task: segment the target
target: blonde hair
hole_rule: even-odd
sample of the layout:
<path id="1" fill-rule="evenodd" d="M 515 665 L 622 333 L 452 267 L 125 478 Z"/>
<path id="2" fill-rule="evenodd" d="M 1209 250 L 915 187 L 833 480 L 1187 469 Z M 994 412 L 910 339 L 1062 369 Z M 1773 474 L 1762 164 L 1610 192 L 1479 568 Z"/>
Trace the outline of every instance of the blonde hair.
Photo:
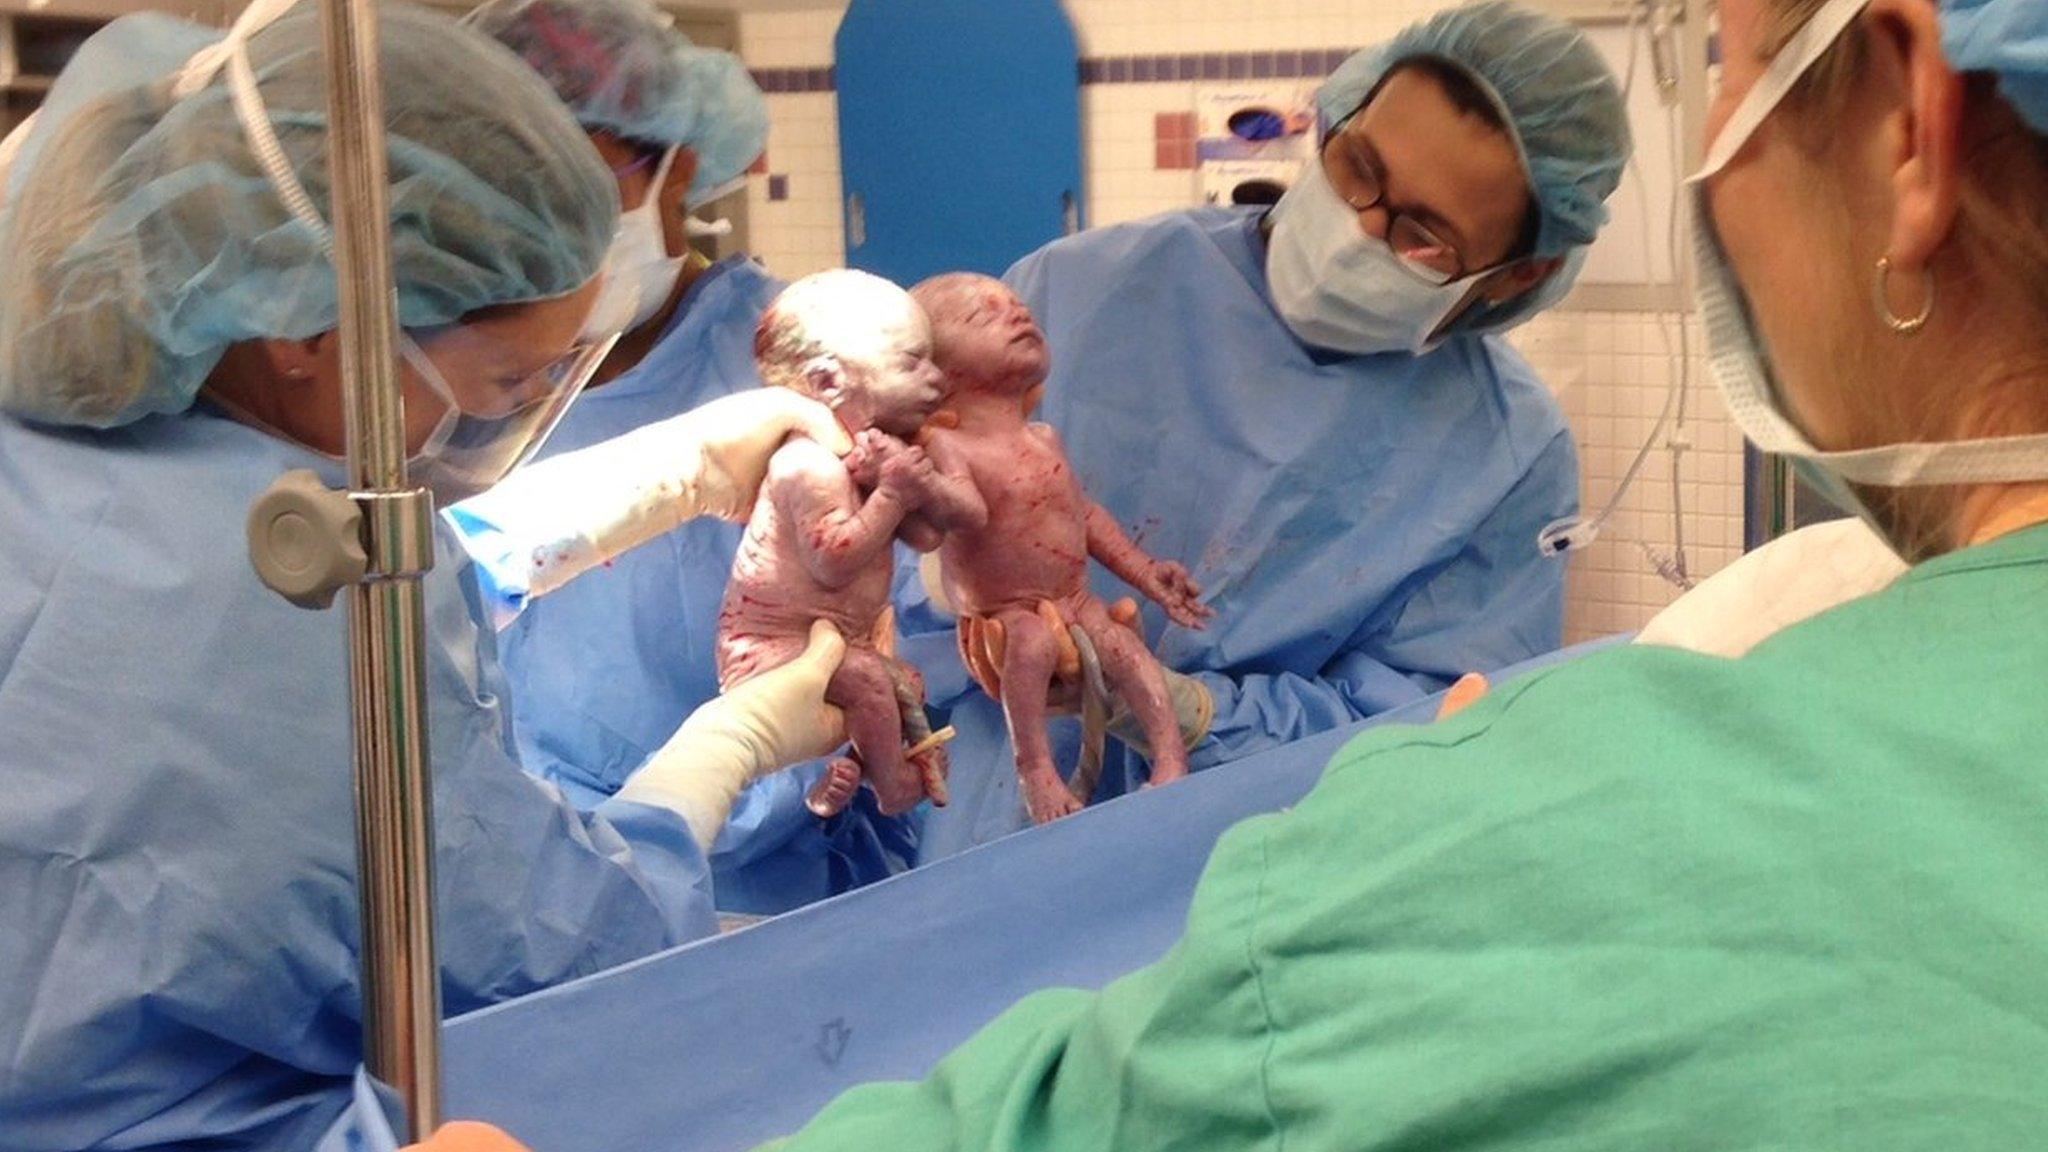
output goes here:
<path id="1" fill-rule="evenodd" d="M 1959 202 L 1952 243 L 1974 275 L 2025 305 L 2036 321 L 2026 330 L 2048 335 L 2048 137 L 2034 130 L 1998 92 L 1996 76 L 1966 75 Z M 1964 396 L 1937 389 L 1915 389 L 1922 410 L 1903 414 L 1916 439 L 2004 436 L 2048 431 L 2048 389 L 2021 374 L 2015 383 Z M 1812 155 L 1823 154 L 1840 139 L 1838 127 L 1873 53 L 1867 30 L 1855 22 L 1789 93 L 1785 105 L 1797 144 Z M 1954 547 L 1951 530 L 1968 488 L 1881 489 L 1858 486 L 1859 493 L 1886 515 L 1910 560 Z M 1764 59 L 1773 58 L 1827 0 L 1769 0 L 1761 34 Z M 1950 307 L 1970 307 L 1974 292 L 1949 290 L 1943 298 Z M 2048 365 L 2048 342 L 2035 362 L 2019 367 L 2035 369 Z"/>
<path id="2" fill-rule="evenodd" d="M 2000 273 L 2032 298 L 2048 332 L 2048 138 L 2034 131 L 1996 91 L 1995 76 L 1968 76 L 1965 151 L 1958 237 L 1978 266 Z M 1867 65 L 1870 49 L 1862 24 L 1853 24 L 1789 94 L 1787 105 L 1804 129 L 1803 139 L 1810 147 L 1825 138 L 1849 99 L 1855 78 Z M 1764 28 L 1764 52 L 1770 58 L 1822 7 L 1827 0 L 1771 0 Z"/>

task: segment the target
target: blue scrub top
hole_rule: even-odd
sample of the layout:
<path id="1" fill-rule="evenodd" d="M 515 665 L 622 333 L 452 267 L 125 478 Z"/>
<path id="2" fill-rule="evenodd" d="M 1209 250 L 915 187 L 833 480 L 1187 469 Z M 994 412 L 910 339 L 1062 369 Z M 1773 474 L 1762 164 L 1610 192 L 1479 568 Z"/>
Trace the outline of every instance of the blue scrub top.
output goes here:
<path id="1" fill-rule="evenodd" d="M 692 710 L 718 694 L 714 652 L 719 610 L 743 527 L 705 518 L 685 525 L 532 603 L 499 635 L 523 763 L 585 806 L 600 803 L 662 747 Z M 885 877 L 907 866 L 914 842 L 909 821 L 883 818 L 866 792 L 850 811 L 826 823 L 811 815 L 801 801 L 823 770 L 814 762 L 765 779 L 743 793 L 712 855 L 718 906 L 726 911 L 776 913 Z M 584 448 L 679 414 L 736 391 L 763 386 L 754 367 L 753 340 L 758 317 L 784 286 L 756 263 L 735 256 L 706 269 L 690 287 L 662 339 L 635 369 L 580 397 L 550 438 L 539 458 Z"/>
<path id="2" fill-rule="evenodd" d="M 253 500 L 285 470 L 310 467 L 336 479 L 332 463 L 232 421 L 198 410 L 103 431 L 45 429 L 0 417 L 0 785 L 0 1034 L 8 1051 L 0 1081 L 0 1143 L 13 1152 L 146 1147 L 307 1148 L 346 1106 L 362 1043 L 346 613 L 296 609 L 260 585 L 248 561 L 243 522 Z M 452 1015 L 634 959 L 714 930 L 706 862 L 682 818 L 666 810 L 617 800 L 586 813 L 519 769 L 502 707 L 502 679 L 466 565 L 445 554 L 424 581 L 428 718 L 434 788 L 438 936 L 445 1008 Z"/>
<path id="3" fill-rule="evenodd" d="M 1085 488 L 1154 556 L 1188 565 L 1217 614 L 1203 632 L 1173 626 L 1142 596 L 1144 631 L 1166 666 L 1197 676 L 1216 696 L 1213 732 L 1191 755 L 1197 770 L 1372 715 L 1440 690 L 1463 672 L 1495 669 L 1556 649 L 1562 642 L 1565 561 L 1538 553 L 1537 532 L 1578 509 L 1578 467 L 1572 440 L 1554 399 L 1519 356 L 1497 337 L 1457 336 L 1426 355 L 1349 356 L 1304 347 L 1276 312 L 1265 277 L 1259 208 L 1189 210 L 1067 237 L 1020 261 L 1005 278 L 1035 313 L 1050 342 L 1051 373 L 1039 418 L 1058 429 Z M 949 622 L 934 617 L 914 580 L 898 582 L 905 628 L 923 631 L 906 646 L 962 735 L 952 746 L 953 806 L 928 813 L 921 830 L 922 860 L 944 856 L 1026 826 L 1002 712 L 964 677 Z M 1138 786 L 1144 763 L 1112 740 L 1101 797 Z M 1098 565 L 1092 567 L 1094 592 L 1108 600 L 1136 594 Z M 1075 762 L 1075 724 L 1057 723 L 1054 745 L 1063 767 Z"/>

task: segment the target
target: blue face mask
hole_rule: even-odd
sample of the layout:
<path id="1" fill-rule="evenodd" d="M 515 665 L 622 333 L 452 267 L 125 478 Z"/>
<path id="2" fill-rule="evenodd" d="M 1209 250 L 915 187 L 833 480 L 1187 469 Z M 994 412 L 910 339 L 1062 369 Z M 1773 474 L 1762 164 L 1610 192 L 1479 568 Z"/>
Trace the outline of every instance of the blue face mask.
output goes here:
<path id="1" fill-rule="evenodd" d="M 1418 355 L 1440 345 L 1447 322 L 1485 272 L 1433 286 L 1408 268 L 1387 243 L 1362 231 L 1357 212 L 1336 193 L 1319 159 L 1310 161 L 1293 187 L 1272 210 L 1267 272 L 1274 304 L 1291 331 L 1304 342 L 1317 347 L 1358 354 L 1397 352 Z"/>

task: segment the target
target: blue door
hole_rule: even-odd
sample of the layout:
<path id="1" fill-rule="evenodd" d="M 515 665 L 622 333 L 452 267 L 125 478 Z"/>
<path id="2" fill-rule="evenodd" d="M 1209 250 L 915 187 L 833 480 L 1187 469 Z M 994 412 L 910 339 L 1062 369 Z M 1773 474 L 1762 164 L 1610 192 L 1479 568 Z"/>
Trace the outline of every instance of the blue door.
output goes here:
<path id="1" fill-rule="evenodd" d="M 998 275 L 1019 257 L 1082 225 L 1078 45 L 1059 0 L 854 0 L 837 33 L 835 62 L 848 264 L 908 286 L 939 271 L 970 270 Z"/>

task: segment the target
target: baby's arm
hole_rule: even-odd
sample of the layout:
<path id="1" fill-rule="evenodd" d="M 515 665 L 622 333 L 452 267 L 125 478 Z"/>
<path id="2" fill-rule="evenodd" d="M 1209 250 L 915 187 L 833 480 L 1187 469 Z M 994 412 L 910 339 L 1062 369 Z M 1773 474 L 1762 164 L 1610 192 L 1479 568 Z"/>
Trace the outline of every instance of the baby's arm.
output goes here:
<path id="1" fill-rule="evenodd" d="M 1173 621 L 1189 628 L 1199 628 L 1214 612 L 1198 599 L 1201 590 L 1185 567 L 1177 562 L 1156 560 L 1135 543 L 1106 510 L 1083 494 L 1088 554 L 1121 579 L 1162 606 Z M 1059 436 L 1049 425 L 1033 424 L 1027 428 L 1055 450 L 1065 454 Z"/>
<path id="2" fill-rule="evenodd" d="M 907 492 L 917 484 L 916 473 L 930 468 L 922 453 L 910 450 L 881 465 L 875 490 L 863 501 L 844 463 L 816 442 L 799 439 L 784 445 L 772 459 L 765 488 L 780 517 L 790 526 L 791 537 L 804 568 L 825 588 L 839 588 L 848 584 L 886 552 L 912 502 Z"/>
<path id="3" fill-rule="evenodd" d="M 956 444 L 942 448 L 934 438 L 925 438 L 921 446 L 932 463 L 928 473 L 920 471 L 916 491 L 909 496 L 915 507 L 904 516 L 897 537 L 919 552 L 935 552 L 948 531 L 981 528 L 987 521 L 987 507 Z M 863 432 L 852 455 L 847 458 L 848 468 L 857 484 L 870 487 L 878 482 L 881 463 L 906 447 L 883 433 Z"/>
<path id="4" fill-rule="evenodd" d="M 936 431 L 926 439 L 926 450 L 933 464 L 933 474 L 925 492 L 925 501 L 920 510 L 920 516 L 941 531 L 978 530 L 986 525 L 990 513 L 957 440 L 958 432 Z"/>

